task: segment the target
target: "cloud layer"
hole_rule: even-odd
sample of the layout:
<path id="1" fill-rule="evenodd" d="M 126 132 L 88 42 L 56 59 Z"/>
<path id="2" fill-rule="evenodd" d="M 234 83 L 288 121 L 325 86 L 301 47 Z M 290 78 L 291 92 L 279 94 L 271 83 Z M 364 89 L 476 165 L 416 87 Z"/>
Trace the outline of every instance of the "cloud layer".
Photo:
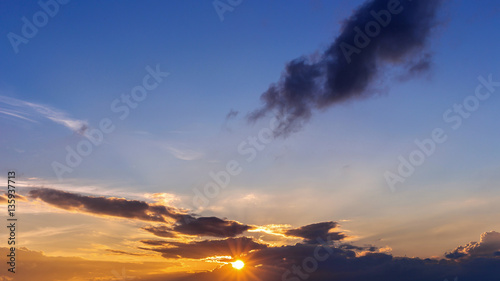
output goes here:
<path id="1" fill-rule="evenodd" d="M 487 255 L 473 257 L 461 260 L 439 259 L 429 259 L 398 257 L 383 253 L 367 253 L 360 255 L 351 250 L 328 245 L 299 244 L 280 247 L 268 247 L 251 252 L 243 258 L 250 268 L 248 276 L 249 280 L 273 281 L 277 280 L 296 281 L 302 280 L 319 281 L 330 281 L 334 280 L 351 281 L 365 280 L 382 281 L 421 281 L 434 280 L 438 281 L 447 280 L 473 281 L 482 280 L 497 280 L 500 273 L 500 256 L 491 253 Z M 222 280 L 235 272 L 228 266 L 224 266 L 211 272 L 194 274 L 173 280 L 179 281 L 184 280 L 196 280 L 201 281 Z M 489 236 L 492 234 L 484 234 L 481 236 Z M 320 261 L 315 257 L 321 257 Z"/>
<path id="2" fill-rule="evenodd" d="M 323 281 L 332 280 L 353 281 L 357 280 L 396 281 L 453 280 L 457 276 L 461 281 L 470 280 L 496 280 L 500 272 L 500 233 L 494 231 L 483 233 L 479 242 L 471 242 L 443 255 L 442 259 L 428 259 L 395 257 L 374 246 L 360 246 L 341 243 L 347 236 L 338 230 L 338 223 L 334 221 L 320 222 L 294 228 L 278 228 L 266 234 L 287 239 L 291 237 L 302 238 L 304 242 L 293 245 L 275 246 L 260 239 L 244 236 L 247 230 L 257 231 L 262 227 L 248 225 L 235 221 L 213 217 L 198 217 L 173 207 L 136 200 L 129 200 L 122 198 L 88 196 L 47 188 L 39 188 L 29 191 L 28 200 L 40 200 L 58 208 L 96 215 L 111 216 L 148 222 L 152 225 L 142 226 L 143 230 L 155 235 L 158 239 L 141 239 L 133 248 L 139 252 L 107 248 L 102 250 L 109 254 L 138 257 L 160 255 L 168 261 L 192 261 L 203 262 L 216 258 L 221 266 L 214 270 L 201 273 L 185 273 L 174 276 L 170 274 L 145 277 L 137 280 L 219 280 L 239 278 L 227 262 L 238 258 L 245 261 L 246 269 L 240 274 L 248 274 L 248 280 L 272 281 L 277 280 L 295 281 L 300 280 Z"/>

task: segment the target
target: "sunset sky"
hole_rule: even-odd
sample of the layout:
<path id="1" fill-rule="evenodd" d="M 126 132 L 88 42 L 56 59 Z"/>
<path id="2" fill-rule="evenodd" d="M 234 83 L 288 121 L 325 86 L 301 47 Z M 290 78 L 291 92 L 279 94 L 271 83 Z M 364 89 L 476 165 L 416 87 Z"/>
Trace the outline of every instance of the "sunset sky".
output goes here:
<path id="1" fill-rule="evenodd" d="M 0 238 L 1 280 L 67 281 L 100 280 L 260 280 L 264 281 L 285 280 L 489 280 L 500 273 L 500 162 L 498 109 L 500 105 L 499 38 L 500 6 L 498 1 L 369 0 L 254 1 L 244 0 L 188 1 L 0 1 L 0 177 L 4 194 L 9 170 L 16 172 L 16 274 L 7 271 L 7 231 Z M 7 226 L 7 196 L 0 196 L 2 219 Z M 371 37 L 365 34 L 371 21 L 379 27 Z M 231 266 L 237 259 L 246 263 L 242 270 Z"/>

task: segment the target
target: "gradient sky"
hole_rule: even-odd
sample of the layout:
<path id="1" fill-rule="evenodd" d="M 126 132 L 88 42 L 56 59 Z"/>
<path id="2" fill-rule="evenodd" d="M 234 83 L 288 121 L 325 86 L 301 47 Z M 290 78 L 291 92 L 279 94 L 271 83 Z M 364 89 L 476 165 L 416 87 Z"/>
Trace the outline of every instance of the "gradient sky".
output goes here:
<path id="1" fill-rule="evenodd" d="M 62 206 L 29 193 L 42 187 L 90 198 L 105 197 L 170 206 L 182 214 L 193 212 L 202 217 L 218 217 L 231 222 L 256 227 L 234 237 L 252 237 L 260 243 L 274 246 L 293 245 L 306 237 L 285 234 L 287 230 L 322 222 L 337 222 L 333 230 L 347 235 L 343 242 L 361 247 L 376 246 L 378 252 L 407 257 L 438 258 L 458 247 L 479 239 L 481 234 L 500 230 L 499 211 L 500 127 L 497 120 L 500 103 L 499 88 L 454 131 L 442 114 L 474 93 L 480 76 L 499 82 L 500 40 L 495 31 L 500 24 L 500 7 L 497 1 L 446 1 L 438 12 L 439 25 L 432 32 L 426 49 L 433 55 L 430 69 L 416 77 L 402 78 L 397 68 L 385 70 L 374 86 L 377 92 L 374 96 L 347 101 L 313 113 L 312 118 L 299 130 L 286 137 L 276 137 L 250 161 L 238 151 L 238 146 L 269 126 L 270 115 L 252 124 L 245 116 L 261 106 L 260 95 L 279 79 L 287 62 L 304 55 L 316 56 L 326 49 L 341 31 L 342 24 L 363 1 L 313 1 L 244 1 L 220 19 L 211 1 L 72 1 L 59 7 L 58 13 L 25 44 L 19 44 L 17 54 L 8 39 L 9 32 L 21 34 L 22 17 L 32 18 L 41 8 L 35 1 L 0 1 L 0 133 L 0 180 L 6 183 L 7 171 L 15 170 L 18 176 L 18 192 L 27 198 L 17 203 L 21 226 L 18 231 L 20 260 L 50 263 L 73 261 L 81 258 L 99 273 L 85 276 L 85 266 L 74 270 L 80 274 L 55 277 L 40 273 L 48 280 L 90 280 L 84 278 L 118 278 L 123 269 L 133 276 L 210 270 L 225 263 L 193 258 L 165 258 L 139 241 L 161 238 L 142 228 L 156 223 L 104 212 L 90 211 L 83 205 Z M 384 177 L 386 171 L 397 172 L 400 154 L 405 158 L 417 148 L 413 140 L 429 138 L 434 128 L 443 128 L 448 138 L 408 179 L 391 190 Z M 66 146 L 74 148 L 85 138 L 78 130 L 98 128 L 102 118 L 110 118 L 116 128 L 78 165 L 59 180 L 53 168 L 54 161 L 65 164 Z M 147 66 L 170 73 L 123 120 L 110 108 L 113 101 L 143 82 Z M 201 190 L 212 181 L 209 173 L 223 171 L 229 161 L 238 161 L 242 173 L 231 177 L 230 183 L 204 206 L 194 204 L 195 189 Z M 199 235 L 177 238 L 184 243 L 214 239 Z"/>

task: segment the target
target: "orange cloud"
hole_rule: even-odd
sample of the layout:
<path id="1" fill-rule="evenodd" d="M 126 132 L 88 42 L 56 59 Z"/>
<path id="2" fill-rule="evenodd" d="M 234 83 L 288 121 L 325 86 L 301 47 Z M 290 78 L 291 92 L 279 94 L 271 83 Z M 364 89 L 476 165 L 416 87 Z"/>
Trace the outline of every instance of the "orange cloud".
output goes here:
<path id="1" fill-rule="evenodd" d="M 0 195 L 0 204 L 7 204 L 9 199 L 7 193 L 2 194 L 4 195 Z M 22 201 L 28 201 L 27 198 L 20 194 L 15 194 L 15 198 L 14 198 L 17 202 Z"/>

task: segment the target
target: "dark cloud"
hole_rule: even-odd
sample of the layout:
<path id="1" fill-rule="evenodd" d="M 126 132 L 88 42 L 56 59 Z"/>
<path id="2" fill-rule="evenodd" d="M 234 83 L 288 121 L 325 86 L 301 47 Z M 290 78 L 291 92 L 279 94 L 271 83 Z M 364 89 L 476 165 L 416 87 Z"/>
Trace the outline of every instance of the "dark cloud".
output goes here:
<path id="1" fill-rule="evenodd" d="M 228 124 L 230 120 L 236 118 L 239 113 L 240 112 L 232 109 L 226 114 L 226 116 L 224 122 L 222 125 L 222 129 L 228 132 L 232 132 L 232 130 L 229 126 Z"/>
<path id="2" fill-rule="evenodd" d="M 184 218 L 178 221 L 172 226 L 147 226 L 143 228 L 145 230 L 158 236 L 163 237 L 172 238 L 176 237 L 180 234 L 199 236 L 226 237 L 234 237 L 241 234 L 246 231 L 253 228 L 253 227 L 234 221 L 225 220 L 215 217 L 194 217 L 190 215 L 185 215 Z"/>
<path id="3" fill-rule="evenodd" d="M 83 123 L 80 128 L 79 127 L 76 131 L 77 134 L 84 136 L 87 132 L 87 131 L 89 128 L 87 124 L 85 123 Z"/>
<path id="4" fill-rule="evenodd" d="M 174 238 L 178 236 L 177 234 L 173 232 L 171 227 L 163 225 L 161 226 L 148 226 L 141 228 L 157 236 L 161 237 L 170 238 Z"/>
<path id="5" fill-rule="evenodd" d="M 165 241 L 163 240 L 141 240 L 141 242 L 147 245 L 152 246 L 159 246 L 164 245 Z"/>
<path id="6" fill-rule="evenodd" d="M 234 118 L 239 114 L 239 112 L 235 110 L 231 109 L 227 114 L 225 118 L 227 120 Z"/>
<path id="7" fill-rule="evenodd" d="M 365 246 L 365 247 L 353 245 L 351 244 L 341 244 L 337 247 L 341 249 L 356 251 L 360 252 L 364 251 L 373 252 L 375 252 L 379 249 L 378 248 L 374 246 Z"/>
<path id="8" fill-rule="evenodd" d="M 299 244 L 293 246 L 269 247 L 253 251 L 242 257 L 252 275 L 248 280 L 273 281 L 277 280 L 294 281 L 304 280 L 315 281 L 330 281 L 334 280 L 351 281 L 367 280 L 376 281 L 426 281 L 430 280 L 441 281 L 446 279 L 451 280 L 469 281 L 486 280 L 497 280 L 500 273 L 500 257 L 479 257 L 457 261 L 446 259 L 429 259 L 398 257 L 382 253 L 370 253 L 360 256 L 351 250 L 338 248 L 332 245 Z M 174 280 L 178 281 L 191 280 L 203 281 L 214 280 L 223 280 L 233 272 L 228 265 L 210 272 L 193 274 Z M 318 255 L 323 260 L 317 260 Z M 238 280 L 235 278 L 226 280 Z"/>
<path id="9" fill-rule="evenodd" d="M 253 227 L 234 221 L 223 220 L 219 218 L 215 217 L 204 217 L 194 218 L 192 217 L 188 219 L 181 221 L 178 225 L 174 226 L 173 230 L 180 233 L 184 234 L 193 235 L 208 236 L 219 237 L 234 237 L 248 230 L 253 228 Z"/>
<path id="10" fill-rule="evenodd" d="M 355 251 L 343 250 L 327 244 L 322 246 L 298 243 L 299 244 L 277 247 L 269 247 L 263 250 L 252 252 L 245 258 L 248 264 L 254 265 L 265 264 L 274 266 L 282 269 L 286 269 L 296 264 L 301 265 L 304 258 L 311 256 L 314 256 L 314 251 L 318 246 L 320 256 L 326 254 L 332 257 L 354 258 L 356 255 Z"/>
<path id="11" fill-rule="evenodd" d="M 483 233 L 480 238 L 480 242 L 471 242 L 464 246 L 460 246 L 448 253 L 446 253 L 446 257 L 451 259 L 455 259 L 475 257 L 489 257 L 498 256 L 497 254 L 500 250 L 500 233 L 498 232 L 492 231 Z"/>
<path id="12" fill-rule="evenodd" d="M 310 244 L 314 244 L 323 243 L 320 241 L 335 240 L 341 240 L 347 237 L 343 233 L 337 232 L 331 232 L 329 231 L 335 228 L 339 225 L 335 222 L 332 221 L 328 222 L 324 222 L 312 224 L 293 229 L 287 230 L 284 234 L 288 236 L 293 236 L 297 237 L 304 238 L 304 242 Z"/>
<path id="13" fill-rule="evenodd" d="M 166 218 L 170 218 L 178 220 L 184 216 L 174 208 L 150 204 L 146 202 L 137 200 L 129 200 L 121 198 L 110 198 L 104 197 L 86 196 L 48 188 L 33 189 L 28 193 L 30 198 L 39 199 L 56 207 L 68 210 L 75 210 L 100 215 L 104 215 L 160 222 L 167 222 Z"/>
<path id="14" fill-rule="evenodd" d="M 128 252 L 119 250 L 107 249 L 105 251 L 113 254 L 122 255 L 139 256 L 150 256 L 146 254 L 136 253 Z"/>
<path id="15" fill-rule="evenodd" d="M 157 226 L 147 226 L 142 229 L 161 237 L 175 237 L 179 234 L 202 236 L 225 237 L 234 237 L 253 227 L 234 221 L 225 220 L 215 217 L 199 217 L 181 212 L 177 208 L 153 204 L 137 200 L 129 200 L 121 198 L 114 198 L 90 196 L 86 196 L 58 190 L 46 188 L 33 189 L 29 193 L 29 197 L 39 199 L 56 207 L 68 210 L 74 210 L 99 215 L 103 215 L 167 223 L 169 225 Z"/>
<path id="16" fill-rule="evenodd" d="M 242 237 L 236 238 L 229 238 L 221 240 L 206 240 L 187 243 L 179 242 L 157 241 L 149 241 L 151 240 L 141 241 L 145 244 L 152 246 L 158 246 L 155 248 L 141 248 L 161 253 L 164 258 L 181 258 L 202 259 L 207 257 L 219 255 L 222 256 L 229 256 L 236 257 L 247 253 L 253 250 L 266 249 L 267 245 L 255 242 L 252 238 Z"/>
<path id="17" fill-rule="evenodd" d="M 287 64 L 279 82 L 271 85 L 261 96 L 263 107 L 251 113 L 248 117 L 251 122 L 263 117 L 268 113 L 274 114 L 278 120 L 278 125 L 275 131 L 277 135 L 286 135 L 299 129 L 311 116 L 313 111 L 326 108 L 332 105 L 357 98 L 362 98 L 370 95 L 370 89 L 385 68 L 391 65 L 401 66 L 406 69 L 406 75 L 413 75 L 427 69 L 430 65 L 430 55 L 425 49 L 431 30 L 437 25 L 436 14 L 442 0 L 397 1 L 391 0 L 374 0 L 366 2 L 354 12 L 352 16 L 344 22 L 341 33 L 318 59 L 302 57 L 292 61 Z M 400 5 L 388 12 L 388 3 L 400 3 Z M 378 33 L 372 23 L 379 22 L 383 21 Z M 374 36 L 366 36 L 368 26 L 368 32 Z M 373 14 L 378 12 L 379 16 Z"/>

